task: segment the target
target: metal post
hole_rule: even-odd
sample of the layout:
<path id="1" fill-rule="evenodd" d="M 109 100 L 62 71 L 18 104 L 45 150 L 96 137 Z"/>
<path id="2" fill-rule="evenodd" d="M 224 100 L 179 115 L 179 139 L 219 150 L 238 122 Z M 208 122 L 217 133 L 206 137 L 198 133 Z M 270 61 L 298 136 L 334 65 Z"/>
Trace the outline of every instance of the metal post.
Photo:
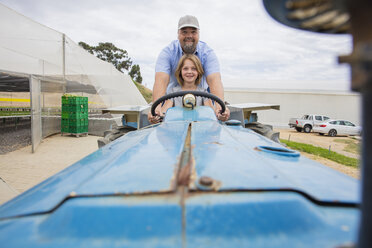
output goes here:
<path id="1" fill-rule="evenodd" d="M 63 93 L 66 93 L 66 86 L 65 69 L 65 34 L 62 34 L 62 67 L 63 83 Z"/>
<path id="2" fill-rule="evenodd" d="M 35 78 L 35 77 L 31 75 L 29 76 L 30 94 L 30 100 L 31 108 L 30 112 L 31 118 L 31 133 L 32 153 L 34 153 L 35 152 L 37 147 L 40 143 L 42 138 L 42 125 L 41 114 L 40 91 L 41 93 L 40 84 L 40 80 Z"/>
<path id="3" fill-rule="evenodd" d="M 45 74 L 45 60 L 42 60 L 42 75 L 44 78 Z M 44 92 L 40 93 L 43 95 L 43 110 L 45 107 L 45 93 Z"/>
<path id="4" fill-rule="evenodd" d="M 371 128 L 372 118 L 372 91 L 371 87 L 362 92 L 362 114 L 363 118 L 362 123 L 363 128 L 362 157 L 362 180 L 361 178 L 362 186 L 362 195 L 361 218 L 358 247 L 372 247 L 372 238 L 371 234 L 372 226 L 372 156 L 368 156 L 368 153 L 372 151 L 372 132 Z"/>
<path id="5" fill-rule="evenodd" d="M 372 90 L 372 30 L 371 32 L 372 20 L 371 16 L 372 10 L 372 2 L 369 0 L 348 0 L 347 7 L 350 15 L 351 27 L 351 33 L 353 36 L 353 53 L 348 56 L 341 56 L 339 60 L 350 64 L 352 69 L 352 89 L 361 93 L 362 97 L 362 128 L 363 126 L 362 147 L 361 183 L 362 189 L 361 218 L 358 242 L 358 247 L 372 247 L 372 237 L 371 233 L 372 227 L 372 156 L 368 153 L 372 151 Z"/>

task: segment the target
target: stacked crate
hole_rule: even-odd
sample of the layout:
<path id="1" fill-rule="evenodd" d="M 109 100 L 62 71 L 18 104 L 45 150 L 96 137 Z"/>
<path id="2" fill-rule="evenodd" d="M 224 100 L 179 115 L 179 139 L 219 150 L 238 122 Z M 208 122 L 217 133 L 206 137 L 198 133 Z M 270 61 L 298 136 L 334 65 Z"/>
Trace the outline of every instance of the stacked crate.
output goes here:
<path id="1" fill-rule="evenodd" d="M 63 95 L 65 96 L 62 96 L 62 104 L 61 121 L 61 133 L 69 133 L 69 113 L 68 96 Z"/>
<path id="2" fill-rule="evenodd" d="M 80 134 L 84 134 L 88 133 L 88 97 L 71 96 L 65 95 L 62 98 L 62 105 L 61 132 L 63 133 Z"/>

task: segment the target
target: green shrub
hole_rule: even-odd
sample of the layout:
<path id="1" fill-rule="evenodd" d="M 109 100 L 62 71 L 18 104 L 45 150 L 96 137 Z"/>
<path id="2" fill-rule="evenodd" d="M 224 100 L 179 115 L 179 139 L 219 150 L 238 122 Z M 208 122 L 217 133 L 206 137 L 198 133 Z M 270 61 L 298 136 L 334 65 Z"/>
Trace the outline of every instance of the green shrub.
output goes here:
<path id="1" fill-rule="evenodd" d="M 295 150 L 304 152 L 322 157 L 347 166 L 351 166 L 357 168 L 359 167 L 359 160 L 354 158 L 348 157 L 338 153 L 319 147 L 307 144 L 290 141 L 282 139 L 280 141 L 289 147 Z"/>
<path id="2" fill-rule="evenodd" d="M 140 92 L 143 96 L 147 102 L 148 103 L 150 103 L 152 100 L 152 91 L 149 89 L 138 83 L 134 81 L 133 81 L 138 89 L 139 89 Z"/>

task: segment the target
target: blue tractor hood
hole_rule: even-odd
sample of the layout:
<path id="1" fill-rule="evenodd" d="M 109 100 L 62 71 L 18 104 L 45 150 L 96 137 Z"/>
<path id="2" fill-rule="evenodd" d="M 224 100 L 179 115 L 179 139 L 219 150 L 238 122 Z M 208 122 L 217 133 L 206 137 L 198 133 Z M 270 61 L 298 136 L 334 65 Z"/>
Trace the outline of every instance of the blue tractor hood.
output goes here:
<path id="1" fill-rule="evenodd" d="M 165 247 L 175 247 L 184 242 L 191 246 L 203 244 L 219 247 L 233 247 L 254 241 L 255 247 L 280 246 L 289 242 L 301 244 L 307 239 L 310 245 L 315 236 L 295 235 L 296 232 L 307 231 L 314 232 L 319 244 L 334 245 L 355 240 L 357 224 L 359 197 L 358 181 L 302 156 L 298 153 L 240 126 L 226 126 L 217 121 L 212 109 L 205 107 L 197 107 L 192 110 L 177 107 L 169 109 L 163 123 L 129 133 L 95 152 L 7 203 L 0 207 L 0 232 L 0 241 L 8 242 L 22 246 L 22 241 L 9 241 L 12 232 L 5 228 L 9 225 L 24 230 L 27 242 L 39 243 L 30 233 L 39 232 L 40 239 L 60 240 L 56 243 L 46 243 L 50 246 L 74 245 L 73 239 L 79 244 L 98 245 L 88 239 L 94 237 L 102 242 L 102 246 L 111 245 L 119 240 L 132 247 Z M 272 239 L 265 240 L 263 233 L 273 235 Z M 247 233 L 253 235 L 254 239 L 248 239 Z M 219 243 L 215 238 L 215 234 L 221 239 Z"/>

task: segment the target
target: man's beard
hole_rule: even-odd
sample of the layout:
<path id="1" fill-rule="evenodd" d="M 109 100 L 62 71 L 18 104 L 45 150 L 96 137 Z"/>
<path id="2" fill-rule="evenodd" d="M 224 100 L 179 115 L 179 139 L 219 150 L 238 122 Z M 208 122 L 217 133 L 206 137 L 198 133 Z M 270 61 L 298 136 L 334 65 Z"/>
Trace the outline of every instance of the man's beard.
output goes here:
<path id="1" fill-rule="evenodd" d="M 185 46 L 184 44 L 183 49 L 184 53 L 189 54 L 193 54 L 195 52 L 196 46 L 195 41 L 191 44 L 186 44 L 186 40 L 185 42 Z"/>

